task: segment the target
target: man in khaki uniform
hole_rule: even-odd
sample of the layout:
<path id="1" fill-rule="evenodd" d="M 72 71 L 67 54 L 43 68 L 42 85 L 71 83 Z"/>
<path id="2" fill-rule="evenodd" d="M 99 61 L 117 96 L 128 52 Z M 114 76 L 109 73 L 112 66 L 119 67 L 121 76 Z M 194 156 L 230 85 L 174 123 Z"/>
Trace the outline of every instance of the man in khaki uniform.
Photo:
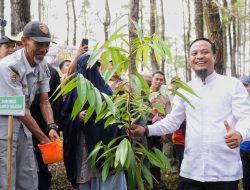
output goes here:
<path id="1" fill-rule="evenodd" d="M 48 100 L 49 84 L 50 75 L 47 64 L 45 63 L 44 58 L 48 50 L 51 40 L 51 36 L 48 28 L 46 25 L 36 21 L 29 22 L 24 28 L 22 40 L 23 48 L 4 58 L 0 62 L 0 96 L 6 96 L 25 95 L 25 101 L 26 107 L 24 117 L 14 117 L 13 139 L 12 168 L 12 190 L 35 190 L 38 188 L 37 171 L 34 156 L 31 132 L 42 144 L 49 143 L 59 137 L 56 131 L 57 126 L 54 122 L 51 106 Z M 7 189 L 7 140 L 7 116 L 0 116 L 0 189 L 3 190 Z M 40 105 L 43 116 L 48 126 L 48 132 L 49 138 L 41 131 L 38 125 L 31 115 L 29 108 L 36 94 L 40 94 Z"/>

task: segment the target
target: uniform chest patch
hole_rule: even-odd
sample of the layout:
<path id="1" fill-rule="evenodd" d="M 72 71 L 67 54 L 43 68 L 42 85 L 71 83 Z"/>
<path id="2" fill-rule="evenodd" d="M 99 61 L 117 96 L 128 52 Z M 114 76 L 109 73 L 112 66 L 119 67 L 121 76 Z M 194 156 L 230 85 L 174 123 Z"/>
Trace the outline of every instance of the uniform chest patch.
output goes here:
<path id="1" fill-rule="evenodd" d="M 10 78 L 11 81 L 15 82 L 20 80 L 20 76 L 18 72 L 18 70 L 17 72 L 14 68 L 10 67 L 11 71 Z"/>

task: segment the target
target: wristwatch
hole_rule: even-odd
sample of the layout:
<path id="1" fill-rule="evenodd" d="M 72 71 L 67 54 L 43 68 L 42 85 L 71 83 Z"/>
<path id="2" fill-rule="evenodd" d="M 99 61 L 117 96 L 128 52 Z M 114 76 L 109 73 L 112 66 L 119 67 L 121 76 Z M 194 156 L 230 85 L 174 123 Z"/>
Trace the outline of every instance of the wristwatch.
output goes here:
<path id="1" fill-rule="evenodd" d="M 58 133 L 58 125 L 55 123 L 51 123 L 47 125 L 47 133 L 49 133 L 51 129 L 53 129 L 57 131 Z"/>

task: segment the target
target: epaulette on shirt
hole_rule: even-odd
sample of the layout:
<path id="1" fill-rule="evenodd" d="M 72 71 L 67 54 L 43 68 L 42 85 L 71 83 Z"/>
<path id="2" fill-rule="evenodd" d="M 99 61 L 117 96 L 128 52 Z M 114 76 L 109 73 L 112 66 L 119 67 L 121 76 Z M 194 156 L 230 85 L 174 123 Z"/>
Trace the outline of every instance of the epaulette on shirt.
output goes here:
<path id="1" fill-rule="evenodd" d="M 45 72 L 47 77 L 51 77 L 48 65 L 47 64 L 43 64 L 43 66 L 44 72 Z"/>

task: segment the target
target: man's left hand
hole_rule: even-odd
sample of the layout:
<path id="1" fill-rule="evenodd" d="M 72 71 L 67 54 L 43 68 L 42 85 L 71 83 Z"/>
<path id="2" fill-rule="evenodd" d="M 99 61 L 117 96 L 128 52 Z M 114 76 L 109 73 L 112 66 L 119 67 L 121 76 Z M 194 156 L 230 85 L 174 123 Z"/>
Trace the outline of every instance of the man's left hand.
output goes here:
<path id="1" fill-rule="evenodd" d="M 227 121 L 224 121 L 224 124 L 226 128 L 227 132 L 224 138 L 225 138 L 225 141 L 228 147 L 232 149 L 239 147 L 241 142 L 242 142 L 242 138 L 241 134 L 230 126 Z"/>

